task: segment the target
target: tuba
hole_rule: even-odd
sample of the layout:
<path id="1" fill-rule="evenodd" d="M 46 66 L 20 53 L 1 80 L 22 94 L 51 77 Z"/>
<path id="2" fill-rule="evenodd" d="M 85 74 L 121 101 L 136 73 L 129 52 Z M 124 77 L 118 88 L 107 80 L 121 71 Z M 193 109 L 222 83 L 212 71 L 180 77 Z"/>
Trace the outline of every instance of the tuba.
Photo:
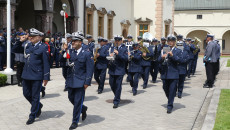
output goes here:
<path id="1" fill-rule="evenodd" d="M 140 49 L 139 50 L 143 53 L 150 53 L 150 52 L 146 46 L 144 44 L 144 40 L 149 40 L 151 42 L 153 38 L 153 36 L 148 32 L 143 34 L 143 39 L 140 43 Z M 151 58 L 152 57 L 143 56 L 141 57 L 145 60 L 150 60 Z"/>
<path id="2" fill-rule="evenodd" d="M 200 49 L 198 45 L 201 41 L 199 38 L 195 37 L 195 41 L 192 43 L 194 44 L 196 49 L 193 51 L 194 56 L 199 50 Z"/>

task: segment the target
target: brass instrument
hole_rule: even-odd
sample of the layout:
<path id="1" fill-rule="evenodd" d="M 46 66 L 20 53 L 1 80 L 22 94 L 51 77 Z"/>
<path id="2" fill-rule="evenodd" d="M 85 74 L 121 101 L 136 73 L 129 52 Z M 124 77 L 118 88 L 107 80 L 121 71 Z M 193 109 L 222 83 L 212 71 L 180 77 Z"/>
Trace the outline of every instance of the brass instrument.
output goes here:
<path id="1" fill-rule="evenodd" d="M 146 32 L 148 33 L 144 33 L 143 35 L 143 39 L 140 43 L 140 49 L 139 50 L 143 53 L 150 53 L 150 52 L 146 46 L 144 46 L 144 40 L 147 40 L 152 41 L 153 37 L 150 33 Z M 152 57 L 142 56 L 144 60 L 150 60 L 151 58 Z"/>
<path id="2" fill-rule="evenodd" d="M 101 45 L 99 44 L 95 44 L 95 48 L 93 50 L 94 59 L 94 63 L 98 62 L 97 61 L 97 55 L 98 51 L 101 47 Z M 84 44 L 85 44 L 85 43 L 84 42 Z"/>
<path id="3" fill-rule="evenodd" d="M 195 37 L 195 41 L 192 43 L 194 44 L 196 49 L 193 51 L 194 56 L 199 50 L 200 49 L 198 45 L 201 41 L 199 38 Z"/>
<path id="4" fill-rule="evenodd" d="M 97 55 L 99 48 L 96 48 L 94 55 L 94 63 L 98 62 L 97 61 Z"/>

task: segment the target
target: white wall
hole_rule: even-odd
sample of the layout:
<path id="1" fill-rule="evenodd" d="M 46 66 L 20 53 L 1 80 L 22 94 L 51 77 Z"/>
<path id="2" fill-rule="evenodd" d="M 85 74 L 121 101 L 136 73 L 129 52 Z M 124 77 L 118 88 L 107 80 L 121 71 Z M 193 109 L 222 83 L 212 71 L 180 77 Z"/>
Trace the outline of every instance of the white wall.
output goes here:
<path id="1" fill-rule="evenodd" d="M 150 32 L 154 37 L 156 33 L 155 30 L 155 24 L 156 18 L 155 20 L 156 10 L 155 12 L 156 4 L 156 0 L 134 0 L 134 17 L 133 15 L 134 20 L 139 19 L 141 16 L 142 18 L 142 20 L 146 20 L 146 17 L 152 20 L 153 20 L 151 24 L 150 25 Z M 139 27 L 137 23 L 135 21 L 134 25 L 135 23 L 135 28 L 134 28 L 135 33 L 135 37 L 137 37 L 138 33 L 137 34 L 138 28 Z"/>
<path id="2" fill-rule="evenodd" d="M 194 11 L 175 11 L 175 29 L 174 29 L 177 34 L 181 34 L 185 37 L 191 32 L 197 30 L 203 30 L 208 32 L 209 33 L 214 34 L 216 39 L 220 40 L 220 43 L 222 43 L 221 41 L 223 38 L 224 33 L 229 30 L 230 30 L 230 10 L 196 10 Z M 203 19 L 197 19 L 197 15 L 203 15 Z M 230 49 L 226 49 L 223 53 L 230 53 Z M 225 42 L 226 45 L 224 45 L 228 48 L 228 44 L 230 44 L 229 42 Z"/>
<path id="3" fill-rule="evenodd" d="M 165 31 L 165 25 L 164 21 L 169 19 L 172 20 L 173 20 L 172 17 L 172 12 L 173 14 L 172 10 L 173 12 L 172 5 L 172 0 L 163 0 L 163 25 L 162 34 L 164 37 Z M 172 30 L 172 22 L 170 25 L 170 29 L 169 33 L 173 33 Z"/>
<path id="4" fill-rule="evenodd" d="M 133 0 L 87 0 L 87 2 L 86 4 L 90 3 L 96 5 L 94 6 L 98 9 L 101 7 L 105 8 L 107 11 L 108 12 L 110 10 L 114 11 L 116 15 L 113 20 L 113 35 L 119 34 L 120 35 L 122 34 L 121 21 L 125 19 L 125 20 L 129 20 L 131 23 L 131 25 L 129 29 L 129 34 L 135 35 L 134 34 L 134 32 L 130 31 L 134 26 L 132 19 L 131 13 L 132 9 L 131 5 L 132 1 Z M 79 31 L 83 31 L 83 1 L 81 0 L 79 2 L 79 16 L 78 29 Z M 94 13 L 94 17 L 93 21 L 94 21 L 93 29 L 93 33 L 94 39 L 97 39 L 98 35 L 98 15 L 96 10 Z M 104 37 L 107 38 L 107 23 L 108 25 L 107 13 L 104 18 Z"/>

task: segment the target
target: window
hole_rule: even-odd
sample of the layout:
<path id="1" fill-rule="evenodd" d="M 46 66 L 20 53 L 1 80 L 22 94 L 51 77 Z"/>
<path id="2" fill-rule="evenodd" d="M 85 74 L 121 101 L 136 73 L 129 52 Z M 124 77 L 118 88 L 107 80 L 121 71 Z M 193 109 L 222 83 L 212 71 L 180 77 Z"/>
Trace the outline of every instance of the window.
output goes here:
<path id="1" fill-rule="evenodd" d="M 87 34 L 93 35 L 93 17 L 91 13 L 88 13 L 87 16 L 87 32 L 86 30 Z"/>
<path id="2" fill-rule="evenodd" d="M 222 40 L 222 50 L 225 50 L 225 40 Z"/>
<path id="3" fill-rule="evenodd" d="M 102 36 L 103 38 L 104 34 L 103 30 L 104 28 L 103 29 L 104 26 L 104 17 L 99 16 L 98 23 L 98 36 Z"/>
<path id="4" fill-rule="evenodd" d="M 110 18 L 108 20 L 108 39 L 112 39 L 113 33 L 113 20 L 114 19 Z"/>
<path id="5" fill-rule="evenodd" d="M 145 24 L 140 24 L 139 27 L 139 36 L 143 36 L 144 33 L 149 32 L 149 25 Z"/>
<path id="6" fill-rule="evenodd" d="M 169 25 L 166 24 L 165 27 L 165 36 L 166 38 L 169 34 Z"/>
<path id="7" fill-rule="evenodd" d="M 202 19 L 202 15 L 197 15 L 197 19 Z"/>

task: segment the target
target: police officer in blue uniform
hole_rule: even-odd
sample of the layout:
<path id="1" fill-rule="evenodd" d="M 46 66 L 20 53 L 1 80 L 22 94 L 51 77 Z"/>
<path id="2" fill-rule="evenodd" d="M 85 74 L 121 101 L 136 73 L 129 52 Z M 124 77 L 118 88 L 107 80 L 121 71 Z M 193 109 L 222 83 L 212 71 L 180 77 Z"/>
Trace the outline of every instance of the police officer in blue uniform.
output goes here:
<path id="1" fill-rule="evenodd" d="M 220 55 L 216 55 L 216 53 L 218 49 L 216 44 L 214 40 L 214 35 L 208 34 L 206 38 L 206 42 L 208 43 L 206 49 L 203 61 L 205 64 L 207 80 L 203 87 L 206 88 L 212 88 L 214 84 L 215 76 L 215 68 L 216 70 L 215 66 L 218 59 L 218 56 Z"/>
<path id="2" fill-rule="evenodd" d="M 31 105 L 31 113 L 30 113 L 28 121 L 26 123 L 27 125 L 32 124 L 35 120 L 35 118 L 40 116 L 41 112 L 41 108 L 44 106 L 40 103 L 40 93 L 42 85 L 43 82 L 45 86 L 50 78 L 50 73 L 49 58 L 48 47 L 43 44 L 40 43 L 40 32 L 33 28 L 31 29 L 30 30 L 30 35 L 31 39 L 30 40 L 31 42 L 25 45 L 25 54 L 24 52 L 25 60 L 25 64 L 22 75 L 23 83 L 22 81 L 23 89 L 23 94 L 27 100 L 28 100 Z"/>
<path id="3" fill-rule="evenodd" d="M 181 58 L 182 58 L 178 64 L 179 74 L 179 80 L 177 85 L 178 97 L 178 98 L 182 98 L 182 94 L 184 86 L 184 83 L 187 72 L 187 64 L 189 60 L 189 55 L 188 51 L 183 48 L 185 48 L 184 46 L 184 42 L 182 41 L 178 41 L 177 44 L 177 48 L 181 50 Z"/>
<path id="4" fill-rule="evenodd" d="M 192 45 L 192 39 L 191 38 L 187 38 L 189 49 L 189 57 L 190 55 L 188 66 L 188 78 L 190 78 L 190 76 L 192 73 L 192 67 L 194 60 L 194 56 L 193 52 L 196 48 L 195 47 L 193 43 Z"/>
<path id="5" fill-rule="evenodd" d="M 95 41 L 94 43 L 92 35 L 87 35 L 86 38 L 88 41 L 88 47 L 90 52 L 93 53 L 93 49 L 95 48 Z"/>
<path id="6" fill-rule="evenodd" d="M 152 41 L 152 46 L 154 53 L 154 55 L 152 59 L 151 64 L 150 73 L 152 77 L 152 82 L 155 83 L 156 83 L 156 81 L 159 69 L 159 64 L 157 59 L 158 59 L 160 52 L 159 54 L 158 47 L 158 41 L 155 37 Z"/>
<path id="7" fill-rule="evenodd" d="M 104 39 L 101 37 L 99 37 L 98 39 L 98 43 L 101 45 L 101 49 L 100 47 L 95 55 L 96 60 L 95 64 L 94 77 L 96 81 L 98 84 L 98 94 L 101 94 L 103 92 L 106 75 L 106 71 L 108 66 L 108 60 L 105 58 L 109 55 L 108 48 L 106 41 L 106 39 Z"/>
<path id="8" fill-rule="evenodd" d="M 128 35 L 127 38 L 128 39 L 123 41 L 125 44 L 128 50 L 128 52 L 131 52 L 133 48 L 132 47 L 133 43 L 134 44 L 132 35 Z M 126 81 L 129 82 L 129 78 L 128 69 L 128 62 L 126 62 L 126 71 L 127 77 Z"/>
<path id="9" fill-rule="evenodd" d="M 57 37 L 54 43 L 55 49 L 55 64 L 56 68 L 59 68 L 60 66 L 60 61 L 59 60 L 62 43 L 61 42 L 61 37 Z"/>
<path id="10" fill-rule="evenodd" d="M 113 38 L 115 39 L 114 54 L 110 54 L 110 56 L 114 56 L 115 58 L 115 60 L 114 61 L 110 61 L 109 70 L 109 83 L 111 88 L 113 92 L 115 97 L 114 98 L 113 102 L 114 104 L 113 108 L 117 108 L 120 102 L 120 98 L 122 89 L 122 83 L 123 77 L 125 74 L 125 64 L 128 60 L 128 52 L 126 47 L 123 43 L 122 45 L 122 37 L 118 35 L 117 35 Z"/>
<path id="11" fill-rule="evenodd" d="M 137 93 L 137 91 L 139 80 L 139 76 L 142 70 L 141 62 L 142 60 L 142 53 L 139 49 L 139 44 L 137 43 L 133 43 L 132 47 L 133 49 L 132 51 L 128 53 L 129 57 L 129 66 L 128 70 L 130 85 L 132 88 L 133 95 L 134 97 Z"/>
<path id="12" fill-rule="evenodd" d="M 54 39 L 55 38 L 51 38 L 50 43 L 49 41 L 50 49 L 50 68 L 53 68 L 54 56 L 55 52 Z"/>
<path id="13" fill-rule="evenodd" d="M 142 63 L 141 61 L 142 69 L 143 74 L 142 72 L 142 78 L 144 82 L 143 85 L 143 89 L 146 89 L 147 88 L 149 76 L 151 64 L 151 58 L 155 57 L 154 56 L 153 48 L 154 47 L 150 46 L 151 40 L 153 39 L 149 40 L 151 39 L 143 39 L 143 44 L 147 43 L 148 45 L 149 43 L 149 46 L 144 47 L 143 45 L 142 48 L 147 48 L 145 49 L 149 52 L 143 52 L 142 55 Z"/>
<path id="14" fill-rule="evenodd" d="M 171 51 L 166 54 L 161 54 L 158 59 L 161 64 L 162 64 L 161 77 L 163 83 L 163 87 L 165 94 L 168 99 L 167 112 L 169 114 L 172 112 L 174 99 L 176 92 L 176 88 L 179 78 L 179 73 L 178 64 L 181 60 L 181 50 L 175 47 L 176 42 L 176 38 L 174 35 L 170 34 L 167 38 L 168 44 L 170 47 Z"/>
<path id="15" fill-rule="evenodd" d="M 142 40 L 142 36 L 138 36 L 137 38 L 137 42 L 141 42 Z"/>
<path id="16" fill-rule="evenodd" d="M 17 66 L 17 70 L 16 74 L 17 76 L 18 86 L 20 86 L 21 88 L 22 84 L 22 80 L 21 76 L 22 76 L 23 69 L 25 62 L 24 53 L 24 49 L 25 45 L 29 42 L 27 39 L 27 35 L 23 32 L 18 34 L 19 38 L 20 39 L 17 39 L 15 44 L 12 48 L 12 52 L 15 53 L 15 59 Z"/>
<path id="17" fill-rule="evenodd" d="M 0 32 L 0 71 L 4 70 L 3 69 L 4 64 L 5 60 L 4 62 L 5 57 L 4 59 L 5 56 L 6 50 L 6 41 L 4 37 L 4 33 L 1 29 Z"/>
<path id="18" fill-rule="evenodd" d="M 219 43 L 219 40 L 215 40 L 216 44 L 216 46 L 217 50 L 216 48 L 217 61 L 215 67 L 215 72 L 214 76 L 215 74 L 215 80 L 217 75 L 218 75 L 220 67 L 220 63 L 219 59 L 220 61 L 221 52 L 220 47 L 221 47 Z"/>
<path id="19" fill-rule="evenodd" d="M 67 82 L 66 84 L 67 80 L 66 82 L 67 76 L 67 71 L 69 66 L 67 60 L 66 58 L 66 60 L 62 60 L 61 62 L 62 70 L 62 74 L 65 79 L 65 86 L 64 91 L 67 91 Z M 68 33 L 66 35 L 67 40 L 68 48 L 67 50 L 71 50 L 72 48 L 72 35 Z M 62 57 L 61 54 L 60 57 Z M 64 42 L 63 44 L 65 44 Z"/>
<path id="20" fill-rule="evenodd" d="M 82 114 L 82 120 L 85 120 L 87 107 L 83 105 L 83 103 L 85 95 L 85 91 L 90 84 L 91 86 L 91 82 L 94 69 L 94 63 L 93 58 L 90 51 L 83 50 L 82 46 L 82 42 L 84 38 L 80 33 L 81 32 L 76 32 L 72 34 L 73 49 L 70 52 L 70 66 L 68 69 L 67 81 L 68 91 L 68 97 L 70 101 L 74 106 L 73 111 L 73 116 L 72 123 L 69 129 L 77 129 L 80 116 L 81 112 Z M 64 48 L 65 49 L 69 48 L 68 47 L 65 43 Z M 64 60 L 65 55 L 63 55 L 64 57 L 63 56 Z M 67 52 L 62 51 L 64 52 L 62 54 Z"/>
<path id="21" fill-rule="evenodd" d="M 158 46 L 158 56 L 160 56 L 161 52 L 162 51 L 164 47 L 168 47 L 168 45 L 166 43 L 167 39 L 164 37 L 162 37 L 161 40 L 161 42 Z M 161 74 L 161 68 L 162 70 L 161 63 L 160 65 L 158 61 L 159 66 L 158 70 Z"/>

